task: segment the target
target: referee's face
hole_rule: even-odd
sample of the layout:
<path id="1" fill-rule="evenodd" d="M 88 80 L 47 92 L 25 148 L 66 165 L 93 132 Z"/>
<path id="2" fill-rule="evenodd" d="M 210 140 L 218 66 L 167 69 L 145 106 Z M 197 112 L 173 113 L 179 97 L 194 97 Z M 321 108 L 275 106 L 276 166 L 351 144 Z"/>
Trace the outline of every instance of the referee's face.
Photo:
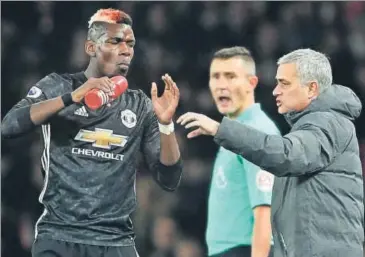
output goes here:
<path id="1" fill-rule="evenodd" d="M 240 57 L 233 57 L 226 59 L 221 59 L 217 58 L 212 61 L 210 68 L 210 73 L 209 84 L 210 90 L 218 110 L 222 114 L 235 118 L 250 105 L 252 104 L 254 91 L 258 81 L 257 77 L 253 74 L 254 66 L 251 64 L 246 62 Z"/>
<path id="2" fill-rule="evenodd" d="M 126 76 L 134 54 L 135 39 L 133 31 L 130 25 L 122 24 L 107 24 L 106 27 L 107 29 L 105 34 L 101 36 L 96 45 L 96 49 L 95 53 L 97 67 L 99 72 L 102 76 L 106 76 L 110 77 L 120 75 Z"/>

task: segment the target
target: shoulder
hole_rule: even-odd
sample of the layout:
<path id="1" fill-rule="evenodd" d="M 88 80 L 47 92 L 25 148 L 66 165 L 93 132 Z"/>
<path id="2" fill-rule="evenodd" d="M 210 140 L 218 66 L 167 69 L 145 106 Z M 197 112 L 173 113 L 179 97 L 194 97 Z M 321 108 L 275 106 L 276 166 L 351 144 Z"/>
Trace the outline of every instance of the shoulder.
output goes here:
<path id="1" fill-rule="evenodd" d="M 27 97 L 32 98 L 37 98 L 41 95 L 43 94 L 47 96 L 53 95 L 51 94 L 53 93 L 51 92 L 59 90 L 57 88 L 62 82 L 66 82 L 66 77 L 61 77 L 63 76 L 55 72 L 48 74 L 42 78 L 37 82 L 31 86 L 28 92 Z"/>
<path id="2" fill-rule="evenodd" d="M 278 128 L 272 119 L 268 117 L 268 115 L 262 110 L 258 112 L 257 113 L 252 119 L 242 122 L 243 123 L 256 129 L 263 132 L 268 133 L 266 134 L 280 135 L 280 132 Z"/>
<path id="3" fill-rule="evenodd" d="M 293 130 L 297 130 L 309 128 L 313 127 L 318 128 L 324 131 L 331 132 L 345 130 L 350 126 L 348 125 L 353 124 L 352 123 L 346 119 L 345 119 L 340 116 L 330 112 L 326 112 L 325 111 L 321 112 L 316 112 L 310 113 L 304 116 L 295 123 L 293 127 Z"/>
<path id="4" fill-rule="evenodd" d="M 152 102 L 150 98 L 148 97 L 146 93 L 145 93 L 140 89 L 136 90 L 132 89 L 127 89 L 126 94 L 128 97 L 132 98 L 132 99 L 139 107 L 144 109 L 147 108 L 147 110 L 152 110 Z"/>
<path id="5" fill-rule="evenodd" d="M 323 141 L 325 138 L 339 151 L 345 147 L 352 139 L 356 138 L 356 131 L 353 123 L 337 114 L 329 112 L 314 112 L 304 116 L 293 126 L 292 131 L 298 132 L 306 130 L 307 131 L 313 131 L 319 141 Z"/>

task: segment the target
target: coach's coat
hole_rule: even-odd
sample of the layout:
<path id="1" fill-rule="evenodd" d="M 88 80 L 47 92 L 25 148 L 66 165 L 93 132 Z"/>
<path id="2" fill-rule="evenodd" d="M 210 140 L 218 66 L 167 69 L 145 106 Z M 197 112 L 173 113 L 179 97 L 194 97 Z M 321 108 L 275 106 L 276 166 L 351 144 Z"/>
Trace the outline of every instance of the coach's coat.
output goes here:
<path id="1" fill-rule="evenodd" d="M 291 132 L 285 136 L 269 135 L 229 119 L 224 118 L 214 139 L 216 143 L 231 151 L 241 155 L 248 160 L 277 176 L 274 185 L 272 203 L 272 223 L 274 242 L 274 257 L 363 257 L 364 223 L 363 188 L 362 171 L 357 137 L 352 121 L 359 116 L 362 108 L 360 100 L 349 88 L 338 85 L 334 85 L 318 96 L 303 112 L 293 112 L 285 115 L 288 122 L 291 126 Z"/>

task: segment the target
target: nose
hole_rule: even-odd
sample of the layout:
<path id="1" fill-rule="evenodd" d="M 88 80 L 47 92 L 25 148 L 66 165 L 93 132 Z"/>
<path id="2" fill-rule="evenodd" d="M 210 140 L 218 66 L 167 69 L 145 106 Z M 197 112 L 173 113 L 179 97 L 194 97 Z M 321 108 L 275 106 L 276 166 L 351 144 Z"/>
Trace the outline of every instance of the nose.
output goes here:
<path id="1" fill-rule="evenodd" d="M 281 93 L 279 89 L 278 85 L 276 85 L 273 91 L 273 96 L 277 96 Z"/>
<path id="2" fill-rule="evenodd" d="M 131 54 L 130 48 L 129 47 L 126 42 L 121 42 L 119 45 L 119 55 L 128 56 L 132 55 Z"/>
<path id="3" fill-rule="evenodd" d="M 215 83 L 216 84 L 216 88 L 220 90 L 223 90 L 228 88 L 228 84 L 226 80 L 221 78 L 219 79 L 217 79 Z"/>

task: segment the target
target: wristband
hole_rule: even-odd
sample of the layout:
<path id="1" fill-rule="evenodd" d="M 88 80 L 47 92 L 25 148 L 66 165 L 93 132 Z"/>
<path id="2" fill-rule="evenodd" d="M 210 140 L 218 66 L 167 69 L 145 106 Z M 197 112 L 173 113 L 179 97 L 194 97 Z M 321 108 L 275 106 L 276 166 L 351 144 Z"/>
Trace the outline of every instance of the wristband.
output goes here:
<path id="1" fill-rule="evenodd" d="M 169 123 L 171 124 L 165 125 L 158 123 L 160 133 L 162 133 L 168 135 L 169 135 L 174 132 L 174 124 L 173 122 Z"/>
<path id="2" fill-rule="evenodd" d="M 72 99 L 72 97 L 71 93 L 65 93 L 65 94 L 61 96 L 63 102 L 65 106 L 66 107 L 74 103 Z"/>

